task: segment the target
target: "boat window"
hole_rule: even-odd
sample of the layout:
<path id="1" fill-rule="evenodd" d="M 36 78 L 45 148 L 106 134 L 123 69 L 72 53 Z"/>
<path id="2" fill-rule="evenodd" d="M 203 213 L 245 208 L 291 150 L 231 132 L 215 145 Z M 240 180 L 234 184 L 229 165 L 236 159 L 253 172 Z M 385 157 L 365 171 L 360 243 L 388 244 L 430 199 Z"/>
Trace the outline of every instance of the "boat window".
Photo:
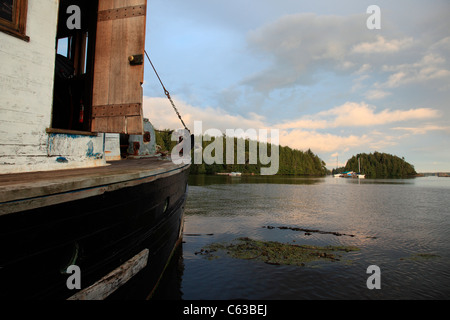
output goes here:
<path id="1" fill-rule="evenodd" d="M 26 20 L 27 16 L 28 0 L 0 0 L 0 31 L 1 31 L 29 42 L 29 37 L 25 35 L 26 29 Z"/>

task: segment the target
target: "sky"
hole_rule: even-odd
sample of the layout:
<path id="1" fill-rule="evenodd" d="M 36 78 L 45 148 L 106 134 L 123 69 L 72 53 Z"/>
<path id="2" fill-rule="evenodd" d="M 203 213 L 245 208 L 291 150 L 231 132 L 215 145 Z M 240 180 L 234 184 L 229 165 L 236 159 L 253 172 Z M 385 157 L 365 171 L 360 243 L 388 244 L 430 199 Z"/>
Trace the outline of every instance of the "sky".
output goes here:
<path id="1" fill-rule="evenodd" d="M 146 50 L 189 129 L 194 128 L 194 121 L 202 121 L 203 129 L 260 129 L 279 130 L 281 145 L 301 150 L 310 149 L 326 162 L 329 169 L 345 165 L 346 161 L 358 153 L 384 152 L 403 157 L 420 172 L 450 171 L 450 0 L 347 1 L 325 0 L 305 1 L 293 0 L 148 0 Z M 164 93 L 150 65 L 146 61 L 144 89 L 144 113 L 157 129 L 176 129 L 182 126 Z M 380 7 L 380 29 L 369 29 L 366 23 L 376 16 L 366 10 L 371 4 Z"/>

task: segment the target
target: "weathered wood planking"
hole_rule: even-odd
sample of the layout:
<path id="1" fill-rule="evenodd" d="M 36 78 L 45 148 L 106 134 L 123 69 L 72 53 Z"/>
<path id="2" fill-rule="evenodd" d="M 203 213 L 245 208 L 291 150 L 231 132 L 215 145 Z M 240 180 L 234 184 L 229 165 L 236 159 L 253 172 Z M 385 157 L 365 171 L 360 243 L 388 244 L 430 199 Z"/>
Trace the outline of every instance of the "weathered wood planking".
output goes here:
<path id="1" fill-rule="evenodd" d="M 5 33 L 0 32 L 0 59 L 1 63 L 0 80 L 0 146 L 0 173 L 10 172 L 11 167 L 27 166 L 32 167 L 31 163 L 46 161 L 46 138 L 45 129 L 49 126 L 51 119 L 53 92 L 53 79 L 54 73 L 56 28 L 58 7 L 58 1 L 39 1 L 38 3 L 28 0 L 27 29 L 26 34 L 31 38 L 29 42 L 22 41 Z"/>
<path id="2" fill-rule="evenodd" d="M 144 72 L 144 65 L 130 65 L 128 57 L 133 55 L 144 54 L 145 47 L 146 11 L 147 0 L 107 0 L 99 2 L 99 19 L 97 27 L 96 62 L 94 73 L 93 104 L 94 109 L 99 106 L 110 106 L 140 104 L 139 114 L 119 115 L 93 116 L 92 131 L 97 132 L 111 132 L 133 134 L 143 134 L 143 113 L 142 109 L 143 93 L 142 87 Z M 129 15 L 123 12 L 130 12 Z M 117 14 L 113 15 L 116 10 Z"/>

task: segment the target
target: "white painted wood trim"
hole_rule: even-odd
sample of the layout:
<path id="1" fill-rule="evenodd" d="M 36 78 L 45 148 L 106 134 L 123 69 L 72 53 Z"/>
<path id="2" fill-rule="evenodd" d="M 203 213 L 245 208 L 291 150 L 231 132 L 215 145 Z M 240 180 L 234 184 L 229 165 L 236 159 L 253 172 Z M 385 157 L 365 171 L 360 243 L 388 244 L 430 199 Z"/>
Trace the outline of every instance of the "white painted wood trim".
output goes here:
<path id="1" fill-rule="evenodd" d="M 145 249 L 137 255 L 89 287 L 80 291 L 67 300 L 104 300 L 110 295 L 126 283 L 140 271 L 147 266 L 149 254 L 149 250 Z"/>

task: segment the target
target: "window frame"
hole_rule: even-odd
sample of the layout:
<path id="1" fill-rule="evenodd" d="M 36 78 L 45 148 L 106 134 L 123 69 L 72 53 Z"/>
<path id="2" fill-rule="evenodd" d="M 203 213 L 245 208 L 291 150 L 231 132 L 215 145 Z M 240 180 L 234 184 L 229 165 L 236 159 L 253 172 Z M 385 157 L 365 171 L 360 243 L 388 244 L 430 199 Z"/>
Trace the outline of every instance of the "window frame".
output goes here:
<path id="1" fill-rule="evenodd" d="M 0 31 L 1 31 L 25 41 L 29 42 L 29 38 L 26 34 L 27 11 L 28 9 L 28 0 L 13 0 L 12 17 L 12 21 L 7 20 L 0 17 Z"/>

